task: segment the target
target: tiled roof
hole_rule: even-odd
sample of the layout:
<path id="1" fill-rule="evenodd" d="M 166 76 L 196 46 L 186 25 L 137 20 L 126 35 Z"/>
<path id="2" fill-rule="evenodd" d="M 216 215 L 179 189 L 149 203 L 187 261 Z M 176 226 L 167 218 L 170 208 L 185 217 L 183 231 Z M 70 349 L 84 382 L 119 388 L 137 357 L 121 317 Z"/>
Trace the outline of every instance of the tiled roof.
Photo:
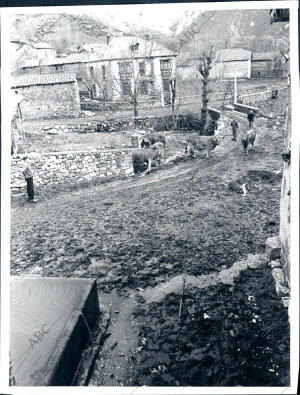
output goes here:
<path id="1" fill-rule="evenodd" d="M 26 75 L 14 78 L 12 84 L 12 88 L 23 87 L 25 86 L 44 85 L 62 83 L 75 82 L 76 80 L 76 75 L 74 74 L 46 74 L 44 75 Z"/>
<path id="2" fill-rule="evenodd" d="M 217 57 L 217 61 L 227 61 L 246 60 L 250 60 L 251 58 L 251 51 L 246 50 L 241 48 L 234 48 L 230 49 L 222 49 L 218 52 Z"/>
<path id="3" fill-rule="evenodd" d="M 276 57 L 276 52 L 254 52 L 252 55 L 252 60 L 258 60 L 256 61 L 263 60 L 274 60 L 275 55 Z"/>
<path id="4" fill-rule="evenodd" d="M 97 44 L 94 48 L 94 52 L 90 53 L 83 52 L 71 54 L 65 57 L 59 58 L 46 59 L 41 65 L 60 65 L 74 63 L 85 63 L 117 59 L 125 59 L 138 58 L 153 57 L 157 56 L 161 57 L 166 56 L 175 56 L 176 53 L 152 41 L 148 41 L 137 37 L 131 37 L 122 36 L 118 37 L 113 37 L 108 45 L 106 44 Z M 30 61 L 25 63 L 22 67 L 38 67 L 38 61 Z M 131 51 L 130 46 L 137 43 L 139 44 L 139 49 L 136 51 Z"/>

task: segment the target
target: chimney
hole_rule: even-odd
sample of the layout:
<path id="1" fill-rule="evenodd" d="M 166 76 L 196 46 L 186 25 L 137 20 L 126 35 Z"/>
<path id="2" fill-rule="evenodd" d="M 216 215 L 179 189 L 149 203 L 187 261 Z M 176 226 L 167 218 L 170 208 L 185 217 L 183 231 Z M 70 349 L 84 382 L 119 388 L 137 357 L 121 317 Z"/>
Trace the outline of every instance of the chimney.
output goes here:
<path id="1" fill-rule="evenodd" d="M 107 34 L 107 45 L 109 45 L 111 40 L 111 38 L 110 34 Z"/>
<path id="2" fill-rule="evenodd" d="M 149 41 L 150 39 L 150 34 L 145 34 L 145 40 Z"/>

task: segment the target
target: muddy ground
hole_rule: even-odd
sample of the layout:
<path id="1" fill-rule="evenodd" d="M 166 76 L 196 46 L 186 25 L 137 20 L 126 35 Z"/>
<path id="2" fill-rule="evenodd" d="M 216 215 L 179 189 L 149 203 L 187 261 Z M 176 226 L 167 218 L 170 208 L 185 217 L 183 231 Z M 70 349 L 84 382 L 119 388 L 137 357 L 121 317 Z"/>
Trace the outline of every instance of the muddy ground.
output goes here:
<path id="1" fill-rule="evenodd" d="M 229 121 L 224 117 L 224 127 L 221 132 L 225 136 L 223 146 L 216 149 L 210 159 L 200 157 L 178 163 L 174 166 L 155 170 L 152 174 L 132 177 L 126 180 L 94 185 L 67 185 L 46 188 L 37 193 L 39 201 L 36 205 L 29 205 L 17 199 L 12 201 L 11 252 L 11 274 L 16 275 L 24 274 L 48 276 L 93 277 L 97 279 L 99 290 L 103 295 L 114 291 L 123 300 L 140 288 L 152 287 L 183 273 L 194 275 L 208 274 L 228 267 L 248 254 L 264 252 L 266 238 L 277 235 L 279 226 L 279 206 L 282 164 L 281 154 L 283 147 L 283 118 L 257 120 L 257 146 L 246 157 L 240 144 L 231 140 Z M 219 377 L 208 362 L 209 377 L 200 383 L 189 375 L 179 381 L 175 366 L 172 372 L 170 381 L 150 381 L 154 385 L 187 385 L 189 380 L 198 385 L 207 385 L 213 375 L 215 385 L 228 385 L 238 378 L 225 370 Z M 122 368 L 121 377 L 109 377 L 100 385 L 117 385 L 121 382 L 127 384 L 135 380 L 140 385 L 150 383 L 144 378 L 144 371 L 138 373 L 139 378 Z M 110 364 L 123 364 L 129 359 L 123 357 L 112 359 L 106 356 L 104 363 L 96 365 L 101 369 L 111 370 Z M 195 307 L 200 309 L 203 303 L 210 304 L 217 290 L 212 290 L 207 300 L 201 292 L 195 299 Z M 219 308 L 215 310 L 219 326 L 226 314 L 233 311 L 230 303 L 228 309 Z M 192 350 L 186 350 L 183 355 L 172 354 L 171 358 L 177 361 L 183 358 L 181 368 L 190 366 L 185 354 Z M 227 288 L 221 288 L 219 295 L 225 301 L 233 299 Z M 154 329 L 162 334 L 161 344 L 169 334 L 158 323 Z M 242 370 L 240 385 L 250 383 L 252 378 Z M 253 340 L 261 335 L 256 329 L 250 330 L 249 335 Z M 164 314 L 171 317 L 174 312 L 169 310 L 167 299 Z M 187 324 L 181 332 L 188 336 L 190 328 Z M 122 325 L 117 313 L 115 317 L 115 326 Z M 243 331 L 246 324 L 242 319 L 238 331 Z M 150 308 L 150 315 L 145 321 L 145 326 L 154 315 Z M 286 347 L 285 343 L 278 355 L 285 355 Z M 271 375 L 268 382 L 276 382 L 277 378 Z M 282 330 L 283 336 L 288 336 L 285 326 Z M 141 332 L 137 331 L 128 336 L 137 336 Z M 245 195 L 241 187 L 244 183 L 246 188 Z M 219 342 L 218 336 L 214 341 Z"/>
<path id="2" fill-rule="evenodd" d="M 275 296 L 273 280 L 268 269 L 243 271 L 240 278 L 234 281 L 234 286 L 222 284 L 204 289 L 192 288 L 184 289 L 183 295 L 170 294 L 162 302 L 139 306 L 134 313 L 140 325 L 139 343 L 143 348 L 137 355 L 135 375 L 133 381 L 133 385 L 169 386 L 287 386 L 289 382 L 289 336 L 281 336 L 289 333 L 286 309 L 282 305 L 280 298 Z"/>

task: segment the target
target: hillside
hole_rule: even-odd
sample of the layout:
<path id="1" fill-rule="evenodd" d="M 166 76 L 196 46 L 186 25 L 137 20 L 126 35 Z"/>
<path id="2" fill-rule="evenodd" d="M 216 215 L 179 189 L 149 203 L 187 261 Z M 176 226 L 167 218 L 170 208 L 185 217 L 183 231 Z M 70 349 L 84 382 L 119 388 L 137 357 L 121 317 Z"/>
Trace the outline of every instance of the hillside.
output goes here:
<path id="1" fill-rule="evenodd" d="M 232 47 L 236 47 L 240 46 L 253 51 L 258 50 L 271 50 L 275 46 L 274 42 L 280 40 L 281 36 L 288 38 L 288 25 L 281 23 L 270 25 L 269 10 L 223 10 L 221 11 L 212 11 L 204 12 L 189 21 L 187 14 L 183 24 L 183 20 L 179 20 L 171 26 L 171 30 L 178 36 L 183 36 L 185 32 L 192 30 L 197 31 L 195 41 L 203 41 L 204 37 L 214 45 L 221 48 Z M 264 40 L 264 44 L 259 48 L 260 40 Z"/>
<path id="2" fill-rule="evenodd" d="M 12 28 L 11 35 L 13 39 L 21 39 L 33 42 L 42 41 L 51 44 L 55 46 L 62 41 L 67 42 L 70 46 L 85 43 L 104 41 L 107 34 L 119 35 L 123 33 L 116 28 L 105 24 L 96 19 L 86 15 L 75 15 L 64 13 L 58 14 L 36 14 L 28 15 L 24 14 L 20 15 L 16 15 L 12 23 Z"/>
<path id="3" fill-rule="evenodd" d="M 52 45 L 59 51 L 74 47 L 79 44 L 100 42 L 104 42 L 106 34 L 119 35 L 135 35 L 143 38 L 147 33 L 156 41 L 172 50 L 178 49 L 179 43 L 185 33 L 193 30 L 198 32 L 184 51 L 197 51 L 197 45 L 207 42 L 218 48 L 242 47 L 254 51 L 270 51 L 278 49 L 278 45 L 286 45 L 280 37 L 288 38 L 288 25 L 283 23 L 270 25 L 269 10 L 236 10 L 197 12 L 187 10 L 161 28 L 151 28 L 151 23 L 144 18 L 134 23 L 129 23 L 125 16 L 118 14 L 114 16 L 106 14 L 94 16 L 83 14 L 69 14 L 65 13 L 51 14 L 16 15 L 12 23 L 12 38 L 38 42 L 46 42 Z"/>

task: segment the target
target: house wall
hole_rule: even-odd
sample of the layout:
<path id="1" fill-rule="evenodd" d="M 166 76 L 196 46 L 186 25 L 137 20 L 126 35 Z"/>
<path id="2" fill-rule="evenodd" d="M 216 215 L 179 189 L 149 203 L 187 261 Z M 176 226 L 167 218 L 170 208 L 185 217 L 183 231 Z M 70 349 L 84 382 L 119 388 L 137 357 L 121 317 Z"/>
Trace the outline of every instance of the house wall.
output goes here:
<path id="1" fill-rule="evenodd" d="M 251 77 L 253 78 L 266 77 L 270 77 L 272 76 L 272 72 L 273 64 L 272 60 L 262 60 L 258 61 L 254 60 L 251 63 Z"/>
<path id="2" fill-rule="evenodd" d="M 34 182 L 36 186 L 40 186 L 70 182 L 78 182 L 88 180 L 111 177 L 120 177 L 133 174 L 131 155 L 131 149 L 119 150 L 114 150 L 80 152 L 58 152 L 48 153 L 30 154 L 28 161 L 32 169 L 34 177 Z M 12 159 L 11 170 L 11 183 L 12 187 L 23 187 L 24 181 L 21 171 L 23 165 L 22 161 L 16 161 Z"/>
<path id="3" fill-rule="evenodd" d="M 251 63 L 251 78 L 270 77 L 276 77 L 287 76 L 288 73 L 288 69 L 287 65 L 283 62 L 279 63 L 276 65 L 274 61 L 275 60 L 269 59 L 271 60 L 252 60 Z"/>
<path id="4" fill-rule="evenodd" d="M 23 97 L 24 99 L 21 104 L 21 109 L 24 118 L 28 120 L 35 119 L 45 119 L 71 117 L 79 117 L 80 113 L 80 102 L 77 82 L 72 82 L 68 83 L 62 83 L 43 85 L 38 85 L 26 87 L 19 87 L 18 89 Z"/>
<path id="5" fill-rule="evenodd" d="M 221 76 L 221 67 L 222 69 L 222 78 L 226 79 L 230 78 L 234 78 L 235 72 L 235 67 L 236 69 L 236 77 L 239 78 L 250 78 L 250 60 L 243 60 L 239 61 L 236 61 L 222 62 L 222 65 L 219 61 L 214 64 L 211 70 L 211 74 L 212 78 L 220 78 Z"/>
<path id="6" fill-rule="evenodd" d="M 251 60 L 246 60 L 244 61 L 240 61 L 222 62 L 222 79 L 233 79 L 235 74 L 235 65 L 236 67 L 236 78 L 250 78 L 251 74 Z M 178 71 L 183 80 L 191 80 L 201 73 L 199 73 L 198 64 L 192 64 L 177 68 Z M 221 75 L 221 62 L 214 63 L 210 72 L 210 78 L 215 79 L 220 79 Z"/>
<path id="7" fill-rule="evenodd" d="M 101 88 L 103 87 L 102 72 L 102 65 L 105 65 L 107 78 L 106 79 L 108 98 L 106 99 L 113 101 L 121 100 L 121 88 L 119 84 L 119 64 L 120 60 L 114 60 L 110 61 L 104 61 L 85 63 L 79 63 L 47 66 L 43 65 L 40 67 L 30 67 L 19 70 L 17 75 L 34 74 L 38 73 L 42 74 L 65 73 L 75 73 L 77 77 L 84 75 L 90 76 L 90 67 L 94 67 L 94 72 L 101 86 L 100 88 L 96 86 L 97 96 L 101 97 L 103 92 Z M 160 61 L 161 57 L 154 57 L 150 59 L 141 58 L 133 60 L 135 72 L 138 72 L 139 63 L 144 60 L 146 64 L 146 75 L 140 79 L 153 80 L 154 96 L 161 96 L 162 92 L 162 79 L 160 67 Z M 85 90 L 84 84 L 79 81 L 79 89 Z M 173 68 L 175 68 L 175 62 L 173 56 L 172 61 Z M 153 96 L 149 93 L 146 97 Z"/>

